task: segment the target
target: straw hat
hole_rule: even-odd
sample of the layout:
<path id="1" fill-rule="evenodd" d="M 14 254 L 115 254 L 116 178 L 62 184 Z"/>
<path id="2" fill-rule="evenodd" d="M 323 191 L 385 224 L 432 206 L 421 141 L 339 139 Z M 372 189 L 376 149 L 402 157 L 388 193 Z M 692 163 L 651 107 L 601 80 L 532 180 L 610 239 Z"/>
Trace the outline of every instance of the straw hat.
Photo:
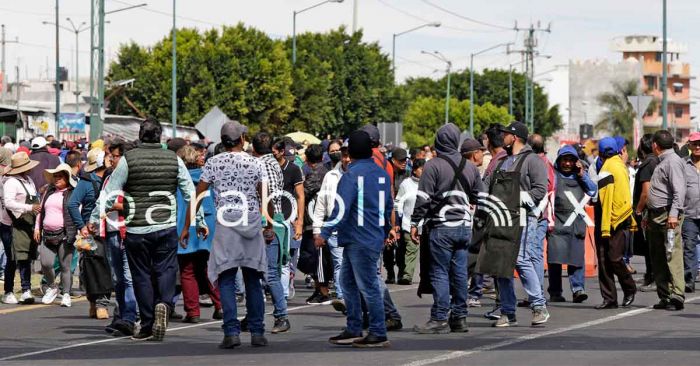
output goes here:
<path id="1" fill-rule="evenodd" d="M 44 176 L 49 184 L 56 184 L 54 179 L 53 174 L 60 172 L 64 172 L 67 174 L 69 183 L 74 189 L 77 184 L 76 180 L 73 177 L 71 167 L 67 164 L 63 163 L 59 165 L 54 169 L 46 169 L 44 172 Z"/>
<path id="2" fill-rule="evenodd" d="M 97 169 L 105 166 L 105 154 L 104 150 L 98 148 L 94 148 L 88 152 L 87 157 L 87 163 L 84 168 L 84 171 L 88 173 L 92 172 Z"/>
<path id="3" fill-rule="evenodd" d="M 38 161 L 30 160 L 29 156 L 26 152 L 22 151 L 12 155 L 11 160 L 11 169 L 5 175 L 16 175 L 30 170 L 37 166 L 39 163 Z"/>

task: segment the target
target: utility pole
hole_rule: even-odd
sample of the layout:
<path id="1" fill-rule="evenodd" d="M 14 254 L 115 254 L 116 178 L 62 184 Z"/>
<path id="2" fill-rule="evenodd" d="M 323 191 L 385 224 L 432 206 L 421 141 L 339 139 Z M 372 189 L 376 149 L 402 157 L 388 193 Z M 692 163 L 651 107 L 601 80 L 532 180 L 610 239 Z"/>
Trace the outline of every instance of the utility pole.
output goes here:
<path id="1" fill-rule="evenodd" d="M 59 136 L 60 103 L 60 94 L 61 90 L 60 79 L 59 40 L 59 0 L 55 0 L 55 58 L 56 56 L 55 65 L 55 75 L 55 91 L 56 95 L 55 102 L 55 126 L 56 136 Z"/>
<path id="2" fill-rule="evenodd" d="M 91 99 L 90 122 L 90 141 L 98 140 L 102 133 L 104 118 L 104 21 L 105 15 L 104 4 L 104 0 L 93 0 L 91 11 L 91 69 L 90 92 Z"/>
<path id="3" fill-rule="evenodd" d="M 551 25 L 546 28 L 541 28 L 538 21 L 537 27 L 531 24 L 529 28 L 519 28 L 517 25 L 513 28 L 517 31 L 523 31 L 527 33 L 524 39 L 524 50 L 511 51 L 514 52 L 519 53 L 523 56 L 525 65 L 525 122 L 531 132 L 534 132 L 534 59 L 540 54 L 536 50 L 538 43 L 535 33 L 538 32 L 551 32 Z"/>
<path id="4" fill-rule="evenodd" d="M 176 0 L 173 0 L 173 15 L 172 38 L 172 81 L 171 102 L 172 104 L 171 109 L 172 133 L 172 137 L 175 138 L 176 136 L 177 112 L 177 54 L 176 50 L 177 44 L 176 13 Z"/>
<path id="5" fill-rule="evenodd" d="M 353 17 L 352 30 L 353 34 L 357 31 L 358 17 L 358 4 L 359 0 L 354 0 L 353 3 Z"/>
<path id="6" fill-rule="evenodd" d="M 661 86 L 662 92 L 662 129 L 667 129 L 668 125 L 668 118 L 667 114 L 668 110 L 668 102 L 667 73 L 668 69 L 667 58 L 667 1 L 663 0 L 663 38 L 662 43 L 663 47 L 662 54 L 662 69 L 663 67 L 662 76 Z"/>
<path id="7" fill-rule="evenodd" d="M 17 39 L 14 41 L 10 41 L 6 40 L 5 24 L 0 27 L 2 28 L 0 41 L 1 45 L 1 63 L 2 81 L 1 90 L 2 88 L 0 100 L 4 103 L 6 99 L 7 87 L 6 59 L 6 43 L 18 43 Z"/>

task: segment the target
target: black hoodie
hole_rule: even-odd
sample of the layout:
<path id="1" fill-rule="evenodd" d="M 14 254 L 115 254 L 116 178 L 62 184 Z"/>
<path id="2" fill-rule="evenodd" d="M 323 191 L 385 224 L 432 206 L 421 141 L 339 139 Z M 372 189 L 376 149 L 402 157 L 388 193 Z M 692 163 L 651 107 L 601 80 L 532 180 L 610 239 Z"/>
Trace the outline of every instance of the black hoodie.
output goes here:
<path id="1" fill-rule="evenodd" d="M 442 158 L 433 158 L 426 163 L 419 184 L 418 193 L 414 210 L 411 219 L 412 225 L 417 225 L 424 220 L 430 220 L 432 226 L 443 226 L 445 222 L 453 222 L 465 221 L 464 225 L 471 226 L 471 214 L 465 213 L 465 208 L 476 204 L 479 192 L 483 192 L 485 188 L 481 180 L 478 169 L 472 162 L 467 161 L 462 172 L 467 187 L 463 187 L 459 181 L 454 190 L 466 193 L 468 202 L 457 194 L 453 194 L 448 198 L 445 206 L 452 205 L 459 205 L 461 209 L 451 209 L 446 211 L 443 218 L 435 209 L 443 199 L 445 193 L 449 190 L 455 176 L 454 168 Z M 453 162 L 455 166 L 459 166 L 462 157 L 459 151 L 461 131 L 456 125 L 450 123 L 443 126 L 436 132 L 435 147 L 438 156 L 447 158 Z"/>

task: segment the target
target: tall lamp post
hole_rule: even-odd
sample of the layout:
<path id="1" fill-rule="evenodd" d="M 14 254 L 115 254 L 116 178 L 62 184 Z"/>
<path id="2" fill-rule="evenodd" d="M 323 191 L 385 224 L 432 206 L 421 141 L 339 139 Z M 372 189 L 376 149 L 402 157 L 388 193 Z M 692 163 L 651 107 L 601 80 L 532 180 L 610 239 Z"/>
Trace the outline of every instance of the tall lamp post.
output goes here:
<path id="1" fill-rule="evenodd" d="M 451 72 L 452 62 L 449 60 L 442 54 L 438 51 L 429 52 L 421 51 L 422 54 L 426 54 L 446 63 L 447 68 L 446 71 L 447 77 L 446 94 L 445 117 L 445 124 L 449 123 L 449 114 L 450 92 L 450 86 Z"/>
<path id="2" fill-rule="evenodd" d="M 662 129 L 667 129 L 668 125 L 668 100 L 667 75 L 668 71 L 667 58 L 667 1 L 663 0 L 663 27 L 662 34 L 663 32 L 662 49 L 662 69 L 663 67 L 662 76 L 661 86 L 662 92 Z"/>
<path id="3" fill-rule="evenodd" d="M 318 7 L 327 3 L 341 3 L 345 0 L 326 0 L 306 8 L 297 11 L 293 11 L 293 26 L 292 49 L 292 61 L 293 65 L 296 64 L 296 16 L 301 13 L 312 9 Z"/>
<path id="4" fill-rule="evenodd" d="M 172 37 L 172 56 L 171 97 L 171 110 L 172 132 L 172 138 L 176 138 L 177 112 L 177 55 L 176 48 L 177 44 L 176 15 L 176 0 L 173 0 L 173 14 Z"/>
<path id="5" fill-rule="evenodd" d="M 69 18 L 65 19 L 71 24 L 71 28 L 59 25 L 58 27 L 65 30 L 69 31 L 75 34 L 76 41 L 75 44 L 76 49 L 75 68 L 75 88 L 74 93 L 76 97 L 76 102 L 75 111 L 78 112 L 79 110 L 79 96 L 81 93 L 79 85 L 79 34 L 84 31 L 85 31 L 91 28 L 85 24 L 87 22 L 82 22 L 76 26 L 74 22 Z M 57 25 L 53 22 L 43 21 L 42 24 L 47 25 Z"/>
<path id="6" fill-rule="evenodd" d="M 470 117 L 469 115 L 470 128 L 469 130 L 471 135 L 474 136 L 474 118 L 473 113 L 474 109 L 473 105 L 474 101 L 474 96 L 473 87 L 474 81 L 473 63 L 474 57 L 492 50 L 504 46 L 508 47 L 514 43 L 501 43 L 474 53 L 471 53 L 470 58 L 470 108 Z"/>
<path id="7" fill-rule="evenodd" d="M 430 22 L 432 23 L 427 23 L 405 31 L 398 33 L 393 34 L 392 43 L 392 72 L 395 80 L 395 65 L 396 43 L 396 38 L 402 35 L 427 27 L 440 27 L 442 23 L 438 22 Z"/>

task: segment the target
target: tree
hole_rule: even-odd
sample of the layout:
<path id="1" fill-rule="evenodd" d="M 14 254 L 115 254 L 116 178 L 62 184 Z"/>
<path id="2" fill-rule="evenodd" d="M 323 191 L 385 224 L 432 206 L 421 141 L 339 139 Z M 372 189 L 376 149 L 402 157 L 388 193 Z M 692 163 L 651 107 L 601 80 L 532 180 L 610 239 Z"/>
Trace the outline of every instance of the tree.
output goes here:
<path id="1" fill-rule="evenodd" d="M 233 27 L 226 27 L 221 31 L 214 29 L 201 33 L 195 29 L 179 29 L 177 35 L 177 85 L 178 123 L 192 126 L 213 107 L 218 105 L 227 115 L 250 125 L 254 131 L 263 127 L 272 132 L 280 132 L 293 108 L 292 81 L 290 62 L 282 42 L 271 39 L 263 32 L 239 24 Z M 134 87 L 124 91 L 137 107 L 146 114 L 164 120 L 170 120 L 171 96 L 171 37 L 166 37 L 150 48 L 141 47 L 133 43 L 121 47 L 117 61 L 110 66 L 109 80 L 117 80 L 135 78 Z M 109 106 L 110 111 L 125 113 L 131 109 L 117 98 Z"/>
<path id="2" fill-rule="evenodd" d="M 632 142 L 633 136 L 633 125 L 635 114 L 633 107 L 628 100 L 628 96 L 640 95 L 640 86 L 638 80 L 629 80 L 627 81 L 613 83 L 613 91 L 603 93 L 597 96 L 597 101 L 606 112 L 600 115 L 595 124 L 596 131 L 606 131 L 613 135 L 620 135 Z M 656 110 L 658 106 L 658 101 L 652 100 L 645 113 L 649 113 Z"/>
<path id="3" fill-rule="evenodd" d="M 417 97 L 409 106 L 406 112 L 403 123 L 404 133 L 404 139 L 410 147 L 415 147 L 426 144 L 433 144 L 436 132 L 445 122 L 445 100 L 431 97 Z M 474 109 L 475 134 L 478 134 L 492 123 L 498 123 L 502 124 L 513 119 L 505 108 L 495 106 L 489 102 L 482 106 L 476 105 Z M 459 101 L 455 98 L 450 98 L 449 121 L 455 124 L 463 131 L 468 130 L 469 120 L 469 100 Z"/>

